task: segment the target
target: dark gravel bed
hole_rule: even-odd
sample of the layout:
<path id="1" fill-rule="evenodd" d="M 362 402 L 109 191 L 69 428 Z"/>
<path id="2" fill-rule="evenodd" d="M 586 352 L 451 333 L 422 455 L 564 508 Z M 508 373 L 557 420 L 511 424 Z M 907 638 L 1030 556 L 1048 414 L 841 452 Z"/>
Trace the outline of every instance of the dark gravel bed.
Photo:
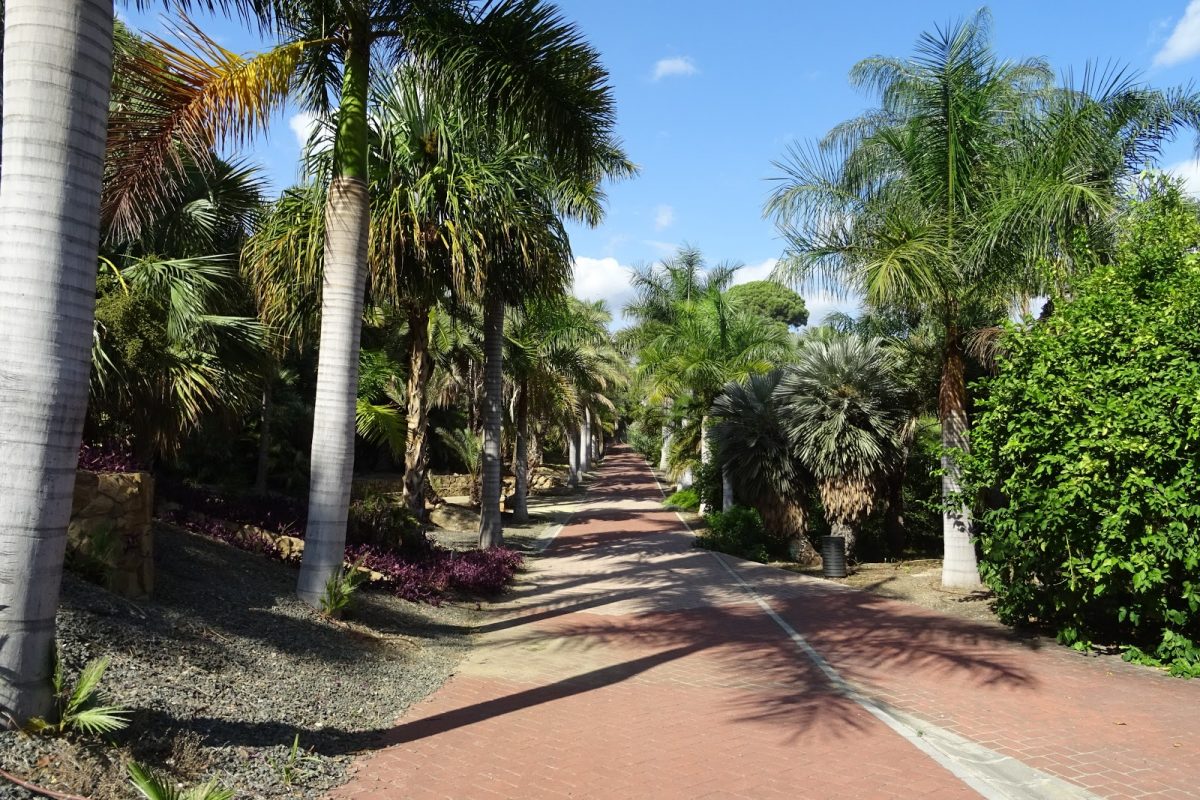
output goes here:
<path id="1" fill-rule="evenodd" d="M 69 680 L 93 657 L 108 656 L 112 662 L 102 684 L 110 699 L 132 711 L 131 725 L 108 744 L 75 742 L 0 731 L 0 766 L 45 787 L 102 800 L 137 797 L 126 781 L 124 761 L 133 758 L 190 785 L 214 777 L 239 798 L 315 798 L 342 781 L 354 753 L 369 749 L 404 709 L 442 685 L 466 651 L 476 602 L 449 602 L 437 607 L 414 604 L 381 593 L 361 592 L 351 623 L 328 622 L 292 596 L 296 570 L 162 524 L 156 532 L 156 593 L 152 602 L 130 603 L 68 574 L 64 582 L 58 635 Z M 34 797 L 0 779 L 0 799 Z M 288 758 L 298 734 L 299 757 Z"/>

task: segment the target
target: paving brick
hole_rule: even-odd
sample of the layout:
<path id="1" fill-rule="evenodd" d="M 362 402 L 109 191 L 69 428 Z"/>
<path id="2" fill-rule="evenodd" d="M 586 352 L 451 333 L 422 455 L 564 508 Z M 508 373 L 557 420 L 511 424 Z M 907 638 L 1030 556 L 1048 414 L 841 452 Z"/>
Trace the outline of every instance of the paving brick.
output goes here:
<path id="1" fill-rule="evenodd" d="M 611 452 L 585 504 L 507 599 L 488 611 L 476 647 L 445 686 L 402 718 L 333 798 L 381 797 L 522 798 L 754 798 L 975 797 L 974 792 L 855 703 L 840 695 L 714 556 L 694 549 L 676 515 L 661 508 L 661 495 L 641 458 L 620 447 Z M 1188 796 L 1200 783 L 1196 713 L 1200 682 L 1173 681 L 1120 663 L 1085 659 L 1053 645 L 1017 640 L 998 627 L 975 625 L 759 565 L 726 560 L 852 684 L 910 714 L 1110 796 Z M 379 794 L 376 777 L 398 788 Z"/>

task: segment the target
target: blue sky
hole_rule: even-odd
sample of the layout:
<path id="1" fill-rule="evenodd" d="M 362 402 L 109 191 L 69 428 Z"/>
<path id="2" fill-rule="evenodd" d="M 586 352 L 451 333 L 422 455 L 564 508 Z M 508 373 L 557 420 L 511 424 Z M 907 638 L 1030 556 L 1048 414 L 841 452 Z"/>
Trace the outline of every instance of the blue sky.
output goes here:
<path id="1" fill-rule="evenodd" d="M 628 153 L 642 169 L 638 178 L 610 186 L 608 219 L 596 229 L 572 228 L 577 295 L 608 300 L 616 311 L 628 297 L 628 266 L 658 260 L 684 241 L 700 247 L 711 263 L 728 260 L 746 263 L 743 279 L 766 277 L 782 245 L 761 211 L 773 170 L 771 162 L 782 155 L 790 141 L 816 139 L 836 123 L 869 107 L 873 102 L 850 87 L 846 74 L 857 60 L 875 54 L 906 56 L 922 31 L 975 12 L 978 2 L 797 2 L 793 0 L 559 0 L 559 5 L 603 54 L 617 101 L 620 135 Z M 1153 86 L 1188 84 L 1200 69 L 1200 0 L 1145 0 L 1136 4 L 1111 0 L 1004 0 L 992 3 L 995 46 L 1003 57 L 1043 56 L 1060 72 L 1096 61 L 1125 64 Z M 290 110 L 249 154 L 263 164 L 277 189 L 293 181 L 305 119 Z M 222 19 L 204 19 L 204 27 L 226 47 L 243 52 L 261 49 L 264 44 L 241 25 Z M 1200 168 L 1192 161 L 1191 139 L 1177 143 L 1167 152 L 1163 165 L 1194 176 L 1194 189 L 1200 190 Z M 161 31 L 160 17 L 123 10 L 122 16 L 140 27 Z M 803 290 L 816 321 L 834 304 L 831 299 Z"/>

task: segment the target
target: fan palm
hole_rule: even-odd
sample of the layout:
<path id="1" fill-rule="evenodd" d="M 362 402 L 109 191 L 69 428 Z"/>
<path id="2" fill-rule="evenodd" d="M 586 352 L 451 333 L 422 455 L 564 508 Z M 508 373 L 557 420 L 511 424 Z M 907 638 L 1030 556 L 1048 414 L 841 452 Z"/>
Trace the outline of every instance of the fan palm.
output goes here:
<path id="1" fill-rule="evenodd" d="M 712 415 L 717 420 L 711 431 L 719 460 L 729 468 L 738 496 L 759 511 L 769 532 L 787 541 L 791 555 L 799 561 L 808 562 L 816 557 L 807 537 L 807 513 L 803 500 L 812 479 L 796 459 L 791 442 L 781 422 L 775 394 L 783 373 L 778 369 L 767 373 L 750 376 L 745 382 L 730 382 L 712 404 Z"/>
<path id="2" fill-rule="evenodd" d="M 773 396 L 779 410 L 781 425 L 800 464 L 813 476 L 820 494 L 823 509 L 834 535 L 845 537 L 847 552 L 853 552 L 857 531 L 873 507 L 880 477 L 894 465 L 906 416 L 902 389 L 895 379 L 893 359 L 880 340 L 848 336 L 817 336 L 808 338 L 801 347 L 797 360 L 785 370 Z"/>
<path id="3" fill-rule="evenodd" d="M 254 400 L 266 359 L 268 336 L 262 325 L 249 315 L 249 294 L 237 276 L 234 256 L 261 206 L 261 178 L 251 166 L 214 159 L 203 165 L 188 164 L 177 191 L 159 217 L 145 226 L 135 240 L 123 240 L 111 231 L 103 243 L 88 423 L 90 433 L 99 437 L 131 433 L 137 453 L 147 462 L 155 455 L 175 453 L 186 433 L 196 428 L 205 414 L 215 409 L 246 410 Z"/>

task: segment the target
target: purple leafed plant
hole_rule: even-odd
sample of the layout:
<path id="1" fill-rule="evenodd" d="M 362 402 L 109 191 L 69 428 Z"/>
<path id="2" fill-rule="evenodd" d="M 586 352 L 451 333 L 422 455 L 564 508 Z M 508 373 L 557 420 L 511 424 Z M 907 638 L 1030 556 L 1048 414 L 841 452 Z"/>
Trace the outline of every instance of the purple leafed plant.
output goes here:
<path id="1" fill-rule="evenodd" d="M 364 567 L 381 574 L 386 588 L 397 596 L 410 601 L 437 603 L 450 590 L 479 595 L 492 595 L 501 591 L 510 581 L 523 562 L 523 558 L 519 553 L 503 548 L 457 552 L 442 548 L 436 548 L 421 556 L 411 556 L 366 545 L 347 547 L 346 561 L 360 561 Z"/>
<path id="2" fill-rule="evenodd" d="M 209 517 L 199 516 L 180 510 L 169 510 L 159 515 L 162 520 L 171 523 L 245 551 L 264 555 L 277 560 L 284 560 L 281 550 L 274 540 L 266 536 L 253 534 L 247 531 L 240 525 Z"/>
<path id="3" fill-rule="evenodd" d="M 452 591 L 484 596 L 499 593 L 523 564 L 522 554 L 503 548 L 484 550 L 454 551 L 431 544 L 425 548 L 400 549 L 371 544 L 351 544 L 345 550 L 346 563 L 357 563 L 383 576 L 376 586 L 408 601 L 438 604 Z M 283 551 L 271 538 L 244 528 L 249 525 L 277 534 L 302 536 L 303 509 L 285 502 L 259 506 L 254 498 L 226 498 L 204 489 L 174 483 L 162 494 L 181 507 L 160 512 L 160 519 L 243 550 L 283 561 Z"/>

